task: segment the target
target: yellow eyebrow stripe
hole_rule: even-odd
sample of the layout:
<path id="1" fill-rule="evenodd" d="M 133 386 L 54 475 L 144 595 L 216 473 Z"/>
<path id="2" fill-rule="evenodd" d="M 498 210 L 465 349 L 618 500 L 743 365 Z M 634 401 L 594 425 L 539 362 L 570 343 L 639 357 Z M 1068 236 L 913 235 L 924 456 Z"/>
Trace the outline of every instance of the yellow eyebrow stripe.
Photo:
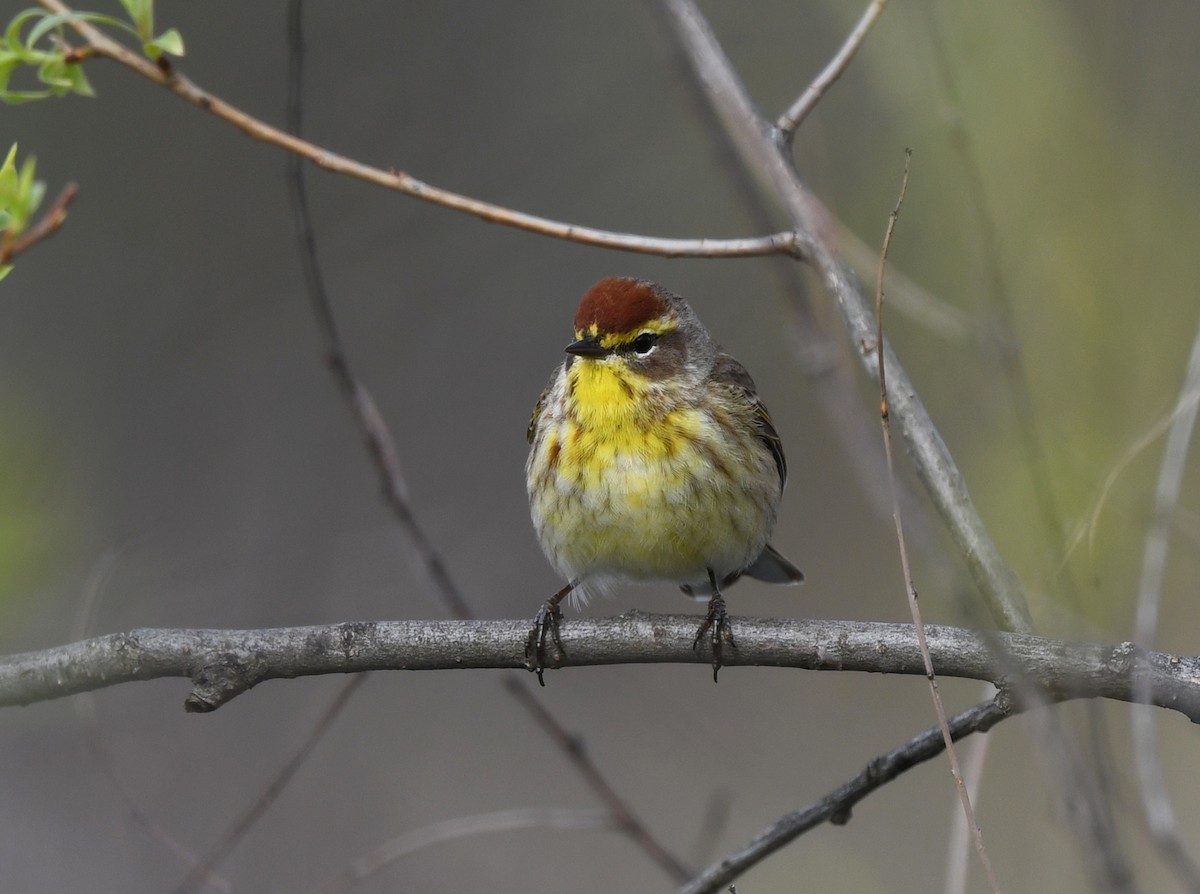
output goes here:
<path id="1" fill-rule="evenodd" d="M 576 339 L 582 339 L 586 337 L 597 337 L 604 348 L 611 349 L 627 345 L 642 333 L 662 334 L 673 331 L 678 328 L 676 321 L 672 320 L 651 320 L 631 332 L 623 333 L 601 333 L 595 323 L 591 324 L 586 331 L 582 330 L 575 330 Z"/>

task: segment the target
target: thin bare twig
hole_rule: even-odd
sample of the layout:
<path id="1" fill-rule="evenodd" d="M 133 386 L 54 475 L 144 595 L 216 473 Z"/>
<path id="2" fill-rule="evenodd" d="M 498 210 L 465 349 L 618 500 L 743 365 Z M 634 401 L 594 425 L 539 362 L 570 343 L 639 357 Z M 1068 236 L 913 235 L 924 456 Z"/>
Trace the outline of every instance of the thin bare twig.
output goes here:
<path id="1" fill-rule="evenodd" d="M 677 894 L 715 894 L 753 866 L 811 829 L 826 822 L 842 825 L 850 820 L 853 807 L 871 793 L 917 765 L 940 754 L 946 745 L 940 727 L 934 727 L 870 762 L 864 770 L 812 805 L 781 817 L 741 848 L 726 855 L 678 890 Z M 957 740 L 974 732 L 986 731 L 1010 714 L 1013 707 L 1000 697 L 977 705 L 954 716 L 949 722 L 952 738 Z"/>
<path id="2" fill-rule="evenodd" d="M 67 218 L 67 209 L 78 194 L 79 188 L 76 183 L 72 182 L 65 185 L 53 204 L 44 212 L 34 224 L 23 231 L 19 236 L 13 237 L 6 231 L 0 231 L 0 266 L 8 263 L 40 242 L 56 234 Z"/>
<path id="3" fill-rule="evenodd" d="M 1147 530 L 1138 594 L 1135 628 L 1136 642 L 1148 647 L 1156 640 L 1163 581 L 1165 576 L 1170 533 L 1197 413 L 1197 396 L 1200 392 L 1200 333 L 1199 329 L 1193 342 L 1184 381 L 1167 441 L 1156 487 L 1153 516 Z M 1135 763 L 1139 780 L 1142 805 L 1152 839 L 1179 880 L 1189 891 L 1200 892 L 1200 867 L 1189 853 L 1180 837 L 1158 754 L 1158 742 L 1155 721 L 1148 711 L 1135 709 L 1132 718 Z"/>
<path id="4" fill-rule="evenodd" d="M 893 311 L 901 312 L 904 316 L 945 341 L 957 344 L 967 344 L 978 338 L 978 324 L 969 313 L 937 296 L 892 265 L 885 271 L 885 284 Z M 837 241 L 842 254 L 850 265 L 861 272 L 874 269 L 878 259 L 878 248 L 870 245 L 846 225 L 840 224 L 837 234 Z"/>
<path id="5" fill-rule="evenodd" d="M 966 894 L 970 834 L 965 816 L 961 809 L 955 808 L 950 833 L 948 837 L 946 870 L 944 884 L 944 894 Z M 977 807 L 979 793 L 987 760 L 991 738 L 987 733 L 982 733 L 970 741 L 965 749 L 963 774 L 971 804 Z M 989 684 L 984 687 L 988 692 L 984 694 L 994 696 L 994 688 Z"/>
<path id="6" fill-rule="evenodd" d="M 165 70 L 113 40 L 89 23 L 73 19 L 69 24 L 87 43 L 88 54 L 116 61 L 195 106 L 222 119 L 256 139 L 283 148 L 324 169 L 349 176 L 487 221 L 578 243 L 638 253 L 675 257 L 754 257 L 775 254 L 796 254 L 797 245 L 794 233 L 781 232 L 761 237 L 738 239 L 683 239 L 661 238 L 602 230 L 544 218 L 485 202 L 425 183 L 402 171 L 377 168 L 352 160 L 271 126 L 198 87 L 175 69 Z M 61 15 L 72 11 L 59 0 L 38 0 L 43 7 Z"/>
<path id="7" fill-rule="evenodd" d="M 969 832 L 991 889 L 996 894 L 1000 889 L 977 823 L 966 786 L 964 782 L 929 651 L 907 549 L 897 487 L 890 422 L 885 359 L 881 352 L 878 365 L 878 375 L 880 394 L 880 417 L 888 471 L 888 482 L 892 500 L 894 520 L 908 602 L 924 664 L 925 673 L 938 722 L 945 743 L 948 760 Z M 911 149 L 906 149 L 901 190 L 895 206 L 889 217 L 879 261 L 875 307 L 876 327 L 876 346 L 881 347 L 884 342 L 883 312 L 884 304 L 884 274 L 892 238 L 908 185 Z"/>
<path id="8" fill-rule="evenodd" d="M 839 50 L 817 77 L 809 85 L 802 94 L 777 120 L 776 128 L 782 140 L 790 147 L 799 126 L 833 84 L 837 81 L 848 66 L 874 24 L 887 5 L 888 0 L 873 0 Z"/>

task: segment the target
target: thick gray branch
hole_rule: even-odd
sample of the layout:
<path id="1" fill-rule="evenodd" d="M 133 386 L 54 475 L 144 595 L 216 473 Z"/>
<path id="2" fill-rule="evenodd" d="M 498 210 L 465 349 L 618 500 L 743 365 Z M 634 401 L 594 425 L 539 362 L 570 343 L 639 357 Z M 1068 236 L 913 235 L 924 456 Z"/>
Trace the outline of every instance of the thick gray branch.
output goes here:
<path id="1" fill-rule="evenodd" d="M 53 648 L 0 658 L 0 706 L 27 704 L 132 681 L 169 677 L 189 677 L 194 687 L 184 706 L 191 711 L 211 711 L 264 680 L 374 670 L 421 670 L 525 667 L 524 647 L 529 621 L 386 621 L 254 630 L 137 629 Z M 1014 672 L 1051 700 L 1103 697 L 1131 702 L 1136 679 L 1152 704 L 1176 710 L 1200 722 L 1200 659 L 1149 652 L 1139 664 L 1139 653 L 1132 644 L 1075 643 L 1023 634 L 981 634 L 954 627 L 926 626 L 933 664 L 938 675 L 991 681 L 1003 689 Z M 912 624 L 745 618 L 732 619 L 738 647 L 727 652 L 725 664 L 924 675 Z M 710 663 L 707 649 L 693 650 L 696 617 L 632 612 L 613 618 L 564 620 L 561 633 L 566 655 L 562 666 L 651 663 Z"/>

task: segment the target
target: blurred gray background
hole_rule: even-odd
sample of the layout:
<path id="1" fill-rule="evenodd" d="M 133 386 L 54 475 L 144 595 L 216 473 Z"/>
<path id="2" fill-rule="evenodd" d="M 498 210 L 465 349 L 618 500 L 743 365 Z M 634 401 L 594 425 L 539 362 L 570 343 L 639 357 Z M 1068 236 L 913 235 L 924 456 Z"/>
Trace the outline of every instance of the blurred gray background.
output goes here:
<path id="1" fill-rule="evenodd" d="M 82 187 L 63 232 L 21 260 L 0 291 L 0 651 L 28 651 L 72 640 L 91 580 L 105 568 L 90 634 L 147 626 L 251 627 L 445 615 L 421 565 L 388 511 L 347 409 L 324 367 L 294 245 L 281 154 L 110 63 L 86 65 L 99 96 L 4 108 L 0 144 L 34 154 L 52 197 L 67 179 Z M 895 3 L 796 140 L 800 170 L 848 228 L 877 246 L 896 198 L 906 145 L 916 156 L 890 262 L 967 316 L 968 332 L 953 338 L 891 311 L 890 335 L 962 468 L 985 520 L 1026 583 L 1043 631 L 1126 639 L 1159 444 L 1134 461 L 1112 489 L 1091 545 L 1068 552 L 1042 525 L 1000 365 L 975 335 L 995 322 L 985 300 L 991 261 L 1002 270 L 1064 524 L 1086 521 L 1105 475 L 1173 402 L 1197 320 L 1199 7 L 1189 2 L 1018 3 Z M 570 334 L 574 303 L 595 279 L 616 273 L 652 278 L 689 297 L 711 331 L 753 371 L 783 437 L 792 474 L 774 543 L 808 574 L 801 591 L 743 583 L 730 596 L 734 614 L 907 620 L 894 535 L 804 370 L 800 332 L 771 260 L 664 260 L 588 248 L 508 229 L 318 171 L 308 173 L 319 252 L 349 355 L 395 433 L 418 516 L 481 617 L 528 617 L 558 585 L 528 525 L 523 476 L 527 416 Z M 731 236 L 757 233 L 647 3 L 307 3 L 306 137 L 330 150 L 485 200 L 580 224 L 655 235 Z M 184 714 L 185 681 L 157 681 L 0 713 L 0 891 L 171 891 L 187 870 L 120 795 L 122 787 L 159 832 L 203 853 L 299 744 L 344 680 L 321 678 L 265 684 L 208 717 Z M 703 666 L 595 668 L 551 673 L 539 693 L 665 843 L 699 866 L 839 784 L 873 757 L 934 723 L 921 679 L 728 668 L 715 688 Z M 515 806 L 595 807 L 580 779 L 487 672 L 373 675 L 275 806 L 218 870 L 236 891 L 307 892 L 389 839 L 432 822 Z M 956 804 L 944 761 L 933 761 L 860 805 L 849 826 L 819 828 L 739 881 L 739 891 L 938 891 Z M 608 831 L 496 833 L 427 848 L 381 872 L 360 891 L 670 890 L 671 882 L 625 839 Z M 1089 891 L 1078 849 L 1025 719 L 994 732 L 977 811 L 1005 890 Z M 285 3 L 161 3 L 158 25 L 179 27 L 188 47 L 179 69 L 217 95 L 273 124 L 282 124 L 285 93 Z M 825 65 L 865 3 L 703 4 L 761 107 L 773 118 Z M 1189 473 L 1168 580 L 1161 647 L 1197 652 L 1197 476 Z M 1106 706 L 1123 844 L 1147 891 L 1170 889 L 1134 814 L 1124 706 Z M 1162 715 L 1163 756 L 1188 839 L 1200 829 L 1199 737 L 1183 719 Z M 934 536 L 917 569 L 927 621 L 961 622 L 960 566 L 927 516 Z M 627 591 L 587 613 L 696 610 L 669 584 Z M 871 387 L 857 372 L 845 403 L 877 448 Z M 968 186 L 970 162 L 982 170 L 995 242 L 983 238 Z M 979 684 L 942 681 L 951 709 L 982 697 Z M 973 163 L 954 145 L 957 120 L 974 146 Z M 828 317 L 829 297 L 813 287 L 816 315 Z M 712 830 L 705 816 L 727 802 L 728 812 Z M 25 5 L 4 0 L 5 23 Z"/>

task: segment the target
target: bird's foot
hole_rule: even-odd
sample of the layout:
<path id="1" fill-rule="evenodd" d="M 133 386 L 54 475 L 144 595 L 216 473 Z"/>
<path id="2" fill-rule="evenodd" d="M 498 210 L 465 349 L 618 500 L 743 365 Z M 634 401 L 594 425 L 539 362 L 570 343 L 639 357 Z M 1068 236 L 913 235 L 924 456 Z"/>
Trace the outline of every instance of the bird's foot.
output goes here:
<path id="1" fill-rule="evenodd" d="M 719 671 L 723 665 L 724 648 L 726 641 L 733 650 L 737 647 L 729 621 L 724 599 L 719 592 L 714 592 L 709 602 L 707 615 L 699 627 L 693 643 L 693 650 L 698 649 L 702 640 L 708 635 L 712 653 L 713 678 L 716 683 Z"/>
<path id="2" fill-rule="evenodd" d="M 539 685 L 544 686 L 543 673 L 547 664 L 559 664 L 566 655 L 560 636 L 560 624 L 562 617 L 559 603 L 573 588 L 573 584 L 569 584 L 541 605 L 537 613 L 526 639 L 524 655 L 526 668 L 537 674 Z M 548 652 L 548 646 L 553 646 L 553 654 Z"/>

